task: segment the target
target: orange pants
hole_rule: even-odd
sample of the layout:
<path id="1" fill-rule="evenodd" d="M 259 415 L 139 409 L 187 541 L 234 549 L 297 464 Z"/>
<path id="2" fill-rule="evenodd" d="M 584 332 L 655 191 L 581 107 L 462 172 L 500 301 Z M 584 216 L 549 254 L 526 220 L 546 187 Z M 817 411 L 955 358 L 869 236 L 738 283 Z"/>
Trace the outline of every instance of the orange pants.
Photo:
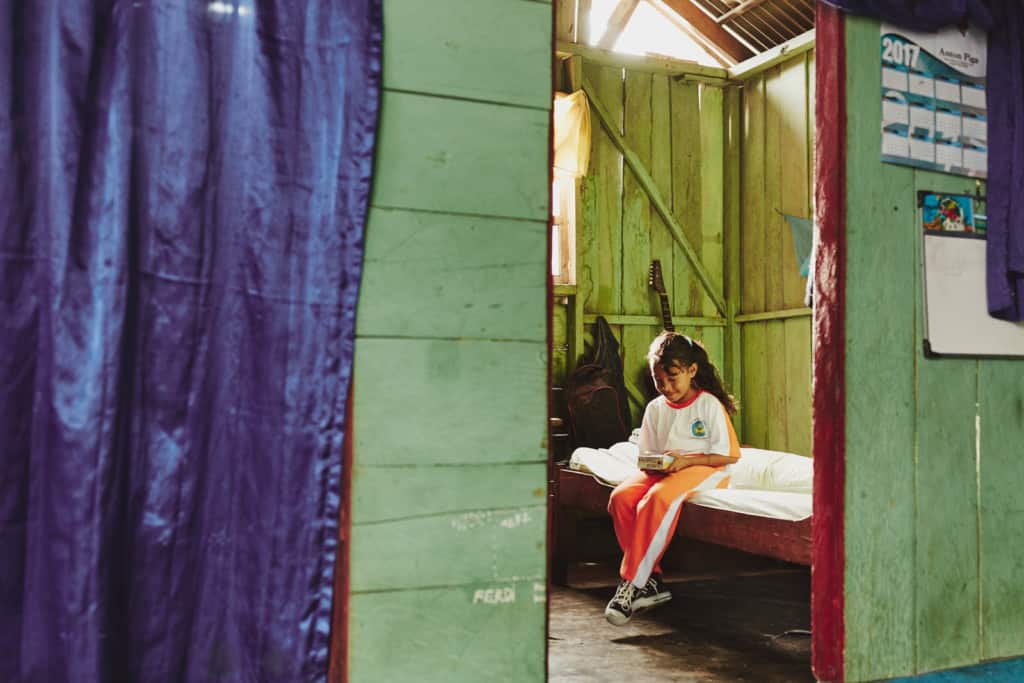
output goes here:
<path id="1" fill-rule="evenodd" d="M 715 488 L 726 488 L 729 480 L 724 471 L 726 467 L 692 466 L 667 475 L 640 473 L 618 485 L 611 494 L 608 509 L 613 519 L 615 532 L 624 556 L 620 569 L 621 577 L 642 589 L 653 572 L 660 572 L 660 560 L 668 546 L 676 527 L 680 511 L 686 499 L 699 491 Z"/>

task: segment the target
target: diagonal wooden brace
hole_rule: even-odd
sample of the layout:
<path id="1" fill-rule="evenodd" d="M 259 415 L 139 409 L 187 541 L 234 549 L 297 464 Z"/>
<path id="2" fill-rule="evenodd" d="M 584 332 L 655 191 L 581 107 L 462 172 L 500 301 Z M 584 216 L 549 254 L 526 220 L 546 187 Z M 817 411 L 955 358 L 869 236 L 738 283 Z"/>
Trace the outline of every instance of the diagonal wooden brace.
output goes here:
<path id="1" fill-rule="evenodd" d="M 632 170 L 639 184 L 655 209 L 686 256 L 704 289 L 707 296 L 711 299 L 720 315 L 726 316 L 724 297 L 701 262 L 696 252 L 659 192 L 653 179 L 637 155 L 626 143 L 608 112 L 598 98 L 592 84 L 584 77 L 583 88 L 595 113 L 614 144 L 622 154 L 625 161 Z"/>

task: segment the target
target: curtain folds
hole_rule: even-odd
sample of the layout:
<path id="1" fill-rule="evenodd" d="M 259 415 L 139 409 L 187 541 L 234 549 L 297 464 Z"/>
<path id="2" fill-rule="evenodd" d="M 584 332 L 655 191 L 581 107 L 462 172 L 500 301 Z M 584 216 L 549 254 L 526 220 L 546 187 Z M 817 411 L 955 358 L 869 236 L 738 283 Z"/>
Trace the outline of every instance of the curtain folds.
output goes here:
<path id="1" fill-rule="evenodd" d="M 1024 320 L 1024 135 L 1019 131 L 1024 131 L 1024 4 L 1019 0 L 828 0 L 829 4 L 850 12 L 872 16 L 916 30 L 932 30 L 969 21 L 989 32 L 987 84 L 987 103 L 989 119 L 989 170 L 987 183 L 987 293 L 989 313 L 995 317 L 1015 321 Z"/>
<path id="2" fill-rule="evenodd" d="M 11 682 L 318 681 L 326 677 L 346 401 L 351 376 L 355 311 L 379 100 L 381 0 L 2 0 L 0 97 L 6 105 L 0 117 L 0 395 L 0 680 Z"/>

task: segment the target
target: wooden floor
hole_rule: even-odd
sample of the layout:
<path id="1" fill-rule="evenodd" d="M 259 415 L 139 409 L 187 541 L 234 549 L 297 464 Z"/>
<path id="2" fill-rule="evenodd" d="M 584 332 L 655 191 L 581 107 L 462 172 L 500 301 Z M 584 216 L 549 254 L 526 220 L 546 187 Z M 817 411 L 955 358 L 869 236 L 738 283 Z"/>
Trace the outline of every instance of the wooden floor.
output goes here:
<path id="1" fill-rule="evenodd" d="M 781 635 L 791 629 L 810 629 L 809 571 L 801 569 L 718 578 L 668 577 L 674 600 L 663 606 L 639 615 L 622 627 L 611 626 L 603 617 L 603 609 L 614 591 L 614 569 L 596 565 L 577 572 L 571 580 L 573 588 L 552 587 L 549 632 L 549 678 L 550 682 L 625 683 L 645 681 L 785 683 L 814 682 L 810 669 L 810 637 L 798 634 Z"/>

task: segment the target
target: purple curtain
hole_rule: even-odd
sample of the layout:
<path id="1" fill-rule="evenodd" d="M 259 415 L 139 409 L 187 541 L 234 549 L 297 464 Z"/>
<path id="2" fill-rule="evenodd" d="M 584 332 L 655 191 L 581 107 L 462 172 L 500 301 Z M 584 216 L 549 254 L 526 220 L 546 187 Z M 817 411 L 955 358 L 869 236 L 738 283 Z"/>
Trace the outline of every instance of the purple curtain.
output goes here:
<path id="1" fill-rule="evenodd" d="M 0 100 L 0 353 L 0 682 L 314 682 L 326 677 L 339 506 L 345 403 L 351 375 L 354 319 L 378 105 L 381 29 L 380 0 L 0 0 Z"/>
<path id="2" fill-rule="evenodd" d="M 1024 320 L 1024 3 L 1018 0 L 828 0 L 829 4 L 850 12 L 874 16 L 915 30 L 933 30 L 967 20 L 989 31 L 987 102 L 989 117 L 989 167 L 987 193 L 988 238 L 987 243 L 987 284 L 988 310 L 994 317 L 1016 321 Z"/>

